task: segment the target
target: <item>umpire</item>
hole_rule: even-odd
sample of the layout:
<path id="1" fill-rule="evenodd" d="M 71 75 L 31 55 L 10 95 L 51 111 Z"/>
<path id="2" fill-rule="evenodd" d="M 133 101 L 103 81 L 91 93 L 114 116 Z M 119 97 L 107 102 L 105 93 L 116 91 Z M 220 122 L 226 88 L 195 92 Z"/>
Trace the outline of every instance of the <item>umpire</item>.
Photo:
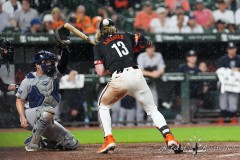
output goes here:
<path id="1" fill-rule="evenodd" d="M 230 117 L 232 118 L 230 122 L 234 124 L 238 123 L 238 118 L 237 120 L 236 114 L 238 107 L 238 93 L 228 92 L 224 92 L 226 93 L 220 93 L 219 98 L 219 104 L 221 112 L 221 117 L 219 117 L 218 122 L 219 124 L 224 123 L 223 118 Z M 235 43 L 233 42 L 228 42 L 227 47 L 227 54 L 220 58 L 219 62 L 218 63 L 218 68 L 224 67 L 225 68 L 229 68 L 233 70 L 234 71 L 240 71 L 240 56 L 237 55 L 237 47 Z"/>
<path id="2" fill-rule="evenodd" d="M 12 48 L 10 42 L 4 39 L 0 39 L 0 68 L 3 63 L 7 64 L 7 68 L 9 65 L 8 66 L 10 58 L 10 57 L 12 53 Z M 4 92 L 13 91 L 15 90 L 17 85 L 13 84 L 8 84 L 4 83 L 1 77 L 0 78 L 0 90 Z"/>

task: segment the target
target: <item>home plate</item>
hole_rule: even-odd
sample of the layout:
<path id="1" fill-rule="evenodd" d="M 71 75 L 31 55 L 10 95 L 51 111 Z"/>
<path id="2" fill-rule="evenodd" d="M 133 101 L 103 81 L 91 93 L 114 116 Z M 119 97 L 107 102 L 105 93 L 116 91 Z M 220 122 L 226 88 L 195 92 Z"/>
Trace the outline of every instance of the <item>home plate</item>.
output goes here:
<path id="1" fill-rule="evenodd" d="M 205 153 L 207 151 L 205 150 L 197 150 L 197 153 Z M 184 150 L 183 154 L 184 152 L 187 153 L 193 153 L 193 150 Z"/>
<path id="2" fill-rule="evenodd" d="M 226 154 L 218 156 L 216 156 L 220 158 L 225 157 L 229 157 L 240 156 L 240 153 L 234 153 L 232 154 Z"/>

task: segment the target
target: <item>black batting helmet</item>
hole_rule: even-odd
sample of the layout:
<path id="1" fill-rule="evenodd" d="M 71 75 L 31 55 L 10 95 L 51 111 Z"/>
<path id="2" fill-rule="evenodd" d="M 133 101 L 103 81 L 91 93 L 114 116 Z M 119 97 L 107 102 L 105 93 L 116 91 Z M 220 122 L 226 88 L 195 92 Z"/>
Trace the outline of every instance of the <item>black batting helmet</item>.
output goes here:
<path id="1" fill-rule="evenodd" d="M 99 26 L 100 30 L 105 27 L 107 27 L 114 26 L 114 22 L 109 18 L 106 18 L 101 21 Z"/>

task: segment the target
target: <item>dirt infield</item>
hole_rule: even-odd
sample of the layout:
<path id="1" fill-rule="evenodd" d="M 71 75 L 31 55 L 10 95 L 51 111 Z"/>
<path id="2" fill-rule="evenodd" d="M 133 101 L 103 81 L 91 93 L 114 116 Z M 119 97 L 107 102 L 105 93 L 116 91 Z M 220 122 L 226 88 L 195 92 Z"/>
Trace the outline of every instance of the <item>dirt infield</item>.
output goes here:
<path id="1" fill-rule="evenodd" d="M 46 151 L 30 152 L 26 152 L 23 147 L 11 148 L 0 148 L 0 160 L 42 160 L 46 159 L 51 160 L 81 160 L 104 159 L 115 159 L 119 160 L 138 159 L 148 159 L 155 160 L 160 159 L 169 160 L 171 159 L 184 160 L 207 159 L 205 160 L 221 159 L 228 160 L 226 159 L 236 160 L 240 160 L 240 142 L 216 142 L 212 143 L 206 142 L 207 143 L 201 142 L 199 148 L 199 153 L 195 156 L 193 155 L 192 150 L 191 144 L 184 143 L 183 145 L 184 149 L 184 153 L 180 154 L 174 154 L 171 150 L 167 150 L 164 143 L 142 143 L 122 144 L 118 144 L 114 152 L 107 154 L 96 154 L 97 149 L 102 145 L 81 145 L 81 148 L 75 151 Z"/>

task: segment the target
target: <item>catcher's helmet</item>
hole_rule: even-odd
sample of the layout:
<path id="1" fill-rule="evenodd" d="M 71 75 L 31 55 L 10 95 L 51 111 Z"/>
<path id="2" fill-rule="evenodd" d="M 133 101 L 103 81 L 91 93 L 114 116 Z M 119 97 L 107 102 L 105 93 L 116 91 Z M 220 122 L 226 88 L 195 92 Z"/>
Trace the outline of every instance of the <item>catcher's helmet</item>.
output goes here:
<path id="1" fill-rule="evenodd" d="M 57 62 L 57 56 L 50 52 L 49 51 L 41 50 L 41 51 L 35 54 L 32 60 L 33 65 L 34 64 L 38 64 L 42 66 L 41 67 L 44 73 L 50 75 L 48 74 L 52 74 L 56 71 L 55 64 L 56 60 Z M 50 64 L 46 64 L 47 61 L 50 61 Z"/>
<path id="2" fill-rule="evenodd" d="M 32 57 L 32 61 L 30 62 L 34 65 L 35 64 L 39 64 L 40 66 L 42 62 L 41 58 L 43 54 L 41 51 L 37 53 Z"/>
<path id="3" fill-rule="evenodd" d="M 114 22 L 110 19 L 108 18 L 106 18 L 101 21 L 99 26 L 100 30 L 105 27 L 107 27 L 114 26 Z"/>

